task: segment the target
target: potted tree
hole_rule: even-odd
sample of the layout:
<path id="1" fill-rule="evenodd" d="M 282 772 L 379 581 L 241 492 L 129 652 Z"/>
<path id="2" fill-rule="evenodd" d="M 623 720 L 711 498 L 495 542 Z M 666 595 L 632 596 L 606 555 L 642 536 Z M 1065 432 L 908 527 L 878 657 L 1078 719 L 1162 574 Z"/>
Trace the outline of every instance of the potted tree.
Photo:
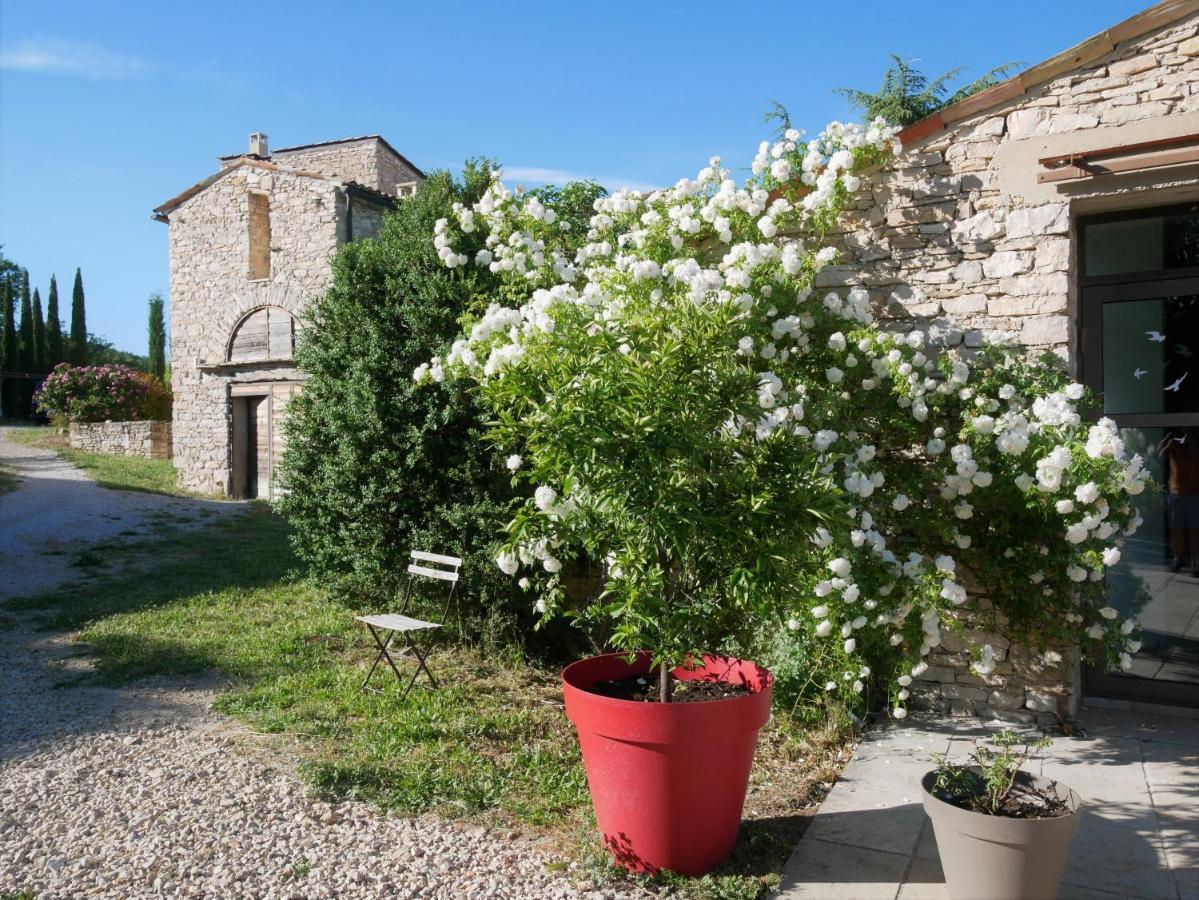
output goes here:
<path id="1" fill-rule="evenodd" d="M 619 860 L 631 867 L 695 873 L 714 867 L 733 846 L 757 731 L 768 715 L 772 677 L 752 659 L 764 630 L 814 648 L 808 681 L 856 703 L 883 678 L 895 717 L 905 716 L 910 685 L 970 597 L 957 563 L 976 572 L 994 609 L 1039 637 L 1083 634 L 1095 655 L 1127 663 L 1137 623 L 1104 606 L 1100 580 L 1139 520 L 1131 500 L 1149 478 L 1139 457 L 1130 459 L 1109 420 L 1088 427 L 1075 407 L 1086 395 L 1057 369 L 998 350 L 973 363 L 926 347 L 922 333 L 891 333 L 875 324 L 870 293 L 860 286 L 817 290 L 818 276 L 838 258 L 827 238 L 867 176 L 893 151 L 893 130 L 878 122 L 863 127 L 834 123 L 811 141 L 790 128 L 758 149 L 751 178 L 739 185 L 716 158 L 694 178 L 649 194 L 622 192 L 596 200 L 583 241 L 552 205 L 494 182 L 479 202 L 437 223 L 434 245 L 448 268 L 484 267 L 496 275 L 458 341 L 412 373 L 418 382 L 471 378 L 492 419 L 489 433 L 521 495 L 496 564 L 523 584 L 542 616 L 569 615 L 614 651 L 564 671 L 567 711 L 579 733 L 600 829 Z M 996 655 L 986 644 L 971 648 L 980 676 L 994 671 Z"/>
<path id="2" fill-rule="evenodd" d="M 966 764 L 951 764 L 945 756 L 937 756 L 937 768 L 924 776 L 922 783 L 924 807 L 931 819 L 950 895 L 955 900 L 1027 900 L 1045 900 L 1056 897 L 1071 842 L 1078 829 L 1081 800 L 1075 792 L 1060 783 L 1028 773 L 1022 768 L 1033 751 L 1049 745 L 1047 738 L 1026 742 L 1008 730 L 993 736 L 992 747 L 977 744 Z"/>

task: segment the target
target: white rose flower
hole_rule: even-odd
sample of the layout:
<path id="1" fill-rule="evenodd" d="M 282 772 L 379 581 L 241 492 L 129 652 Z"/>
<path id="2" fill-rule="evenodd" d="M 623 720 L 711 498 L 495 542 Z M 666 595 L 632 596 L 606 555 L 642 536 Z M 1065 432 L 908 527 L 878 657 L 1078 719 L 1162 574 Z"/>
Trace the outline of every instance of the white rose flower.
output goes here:
<path id="1" fill-rule="evenodd" d="M 521 456 L 517 454 L 513 454 L 508 456 L 505 463 L 508 470 L 515 473 L 521 466 L 523 461 Z"/>
<path id="2" fill-rule="evenodd" d="M 496 559 L 497 565 L 503 573 L 510 576 L 515 575 L 519 567 L 519 560 L 514 554 L 507 552 L 501 552 Z"/>

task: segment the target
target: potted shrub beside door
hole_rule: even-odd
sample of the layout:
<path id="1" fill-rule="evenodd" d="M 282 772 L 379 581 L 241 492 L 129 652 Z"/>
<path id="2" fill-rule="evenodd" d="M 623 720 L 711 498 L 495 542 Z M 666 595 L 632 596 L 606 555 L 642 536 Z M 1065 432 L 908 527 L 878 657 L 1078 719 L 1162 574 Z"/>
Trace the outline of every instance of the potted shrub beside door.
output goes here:
<path id="1" fill-rule="evenodd" d="M 1056 897 L 1072 841 L 1079 827 L 1080 798 L 1073 790 L 1057 782 L 1021 770 L 1032 750 L 1048 745 L 1047 738 L 1024 745 L 1021 751 L 1014 750 L 1022 741 L 1018 736 L 1005 730 L 992 739 L 993 748 L 978 746 L 967 763 L 955 765 L 940 757 L 938 768 L 926 774 L 922 781 L 924 806 L 933 824 L 939 855 L 952 900 L 1049 900 Z"/>

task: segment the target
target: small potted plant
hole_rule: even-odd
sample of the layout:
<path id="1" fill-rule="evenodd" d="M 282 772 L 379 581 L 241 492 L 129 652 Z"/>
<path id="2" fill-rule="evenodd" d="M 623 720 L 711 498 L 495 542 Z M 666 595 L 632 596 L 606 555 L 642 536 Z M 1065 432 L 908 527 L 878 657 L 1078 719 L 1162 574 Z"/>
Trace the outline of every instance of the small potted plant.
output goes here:
<path id="1" fill-rule="evenodd" d="M 1009 730 L 993 736 L 990 746 L 978 744 L 965 764 L 951 764 L 943 754 L 935 757 L 937 768 L 923 776 L 923 804 L 932 822 L 950 896 L 956 900 L 1006 900 L 1037 900 L 1056 897 L 1072 840 L 1078 830 L 1081 801 L 1073 790 L 1057 782 L 1022 770 L 1032 753 L 1049 745 L 1048 737 L 1027 741 Z"/>

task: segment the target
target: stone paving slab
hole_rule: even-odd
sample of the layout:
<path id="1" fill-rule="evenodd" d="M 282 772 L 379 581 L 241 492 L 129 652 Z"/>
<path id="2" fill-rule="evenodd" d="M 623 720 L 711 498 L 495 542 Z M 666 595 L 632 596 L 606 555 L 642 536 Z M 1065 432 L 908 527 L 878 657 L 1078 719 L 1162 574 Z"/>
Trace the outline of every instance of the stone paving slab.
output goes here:
<path id="1" fill-rule="evenodd" d="M 1084 797 L 1084 813 L 1063 881 L 1061 899 L 1124 897 L 1133 900 L 1199 900 L 1199 721 L 1119 711 L 1083 709 L 1077 736 L 1059 738 L 1030 768 L 1067 783 Z M 820 898 L 824 900 L 949 900 L 932 829 L 923 810 L 919 780 L 932 766 L 931 753 L 948 752 L 951 759 L 963 759 L 975 741 L 1004 727 L 975 720 L 925 720 L 868 732 L 785 867 L 777 899 Z"/>

